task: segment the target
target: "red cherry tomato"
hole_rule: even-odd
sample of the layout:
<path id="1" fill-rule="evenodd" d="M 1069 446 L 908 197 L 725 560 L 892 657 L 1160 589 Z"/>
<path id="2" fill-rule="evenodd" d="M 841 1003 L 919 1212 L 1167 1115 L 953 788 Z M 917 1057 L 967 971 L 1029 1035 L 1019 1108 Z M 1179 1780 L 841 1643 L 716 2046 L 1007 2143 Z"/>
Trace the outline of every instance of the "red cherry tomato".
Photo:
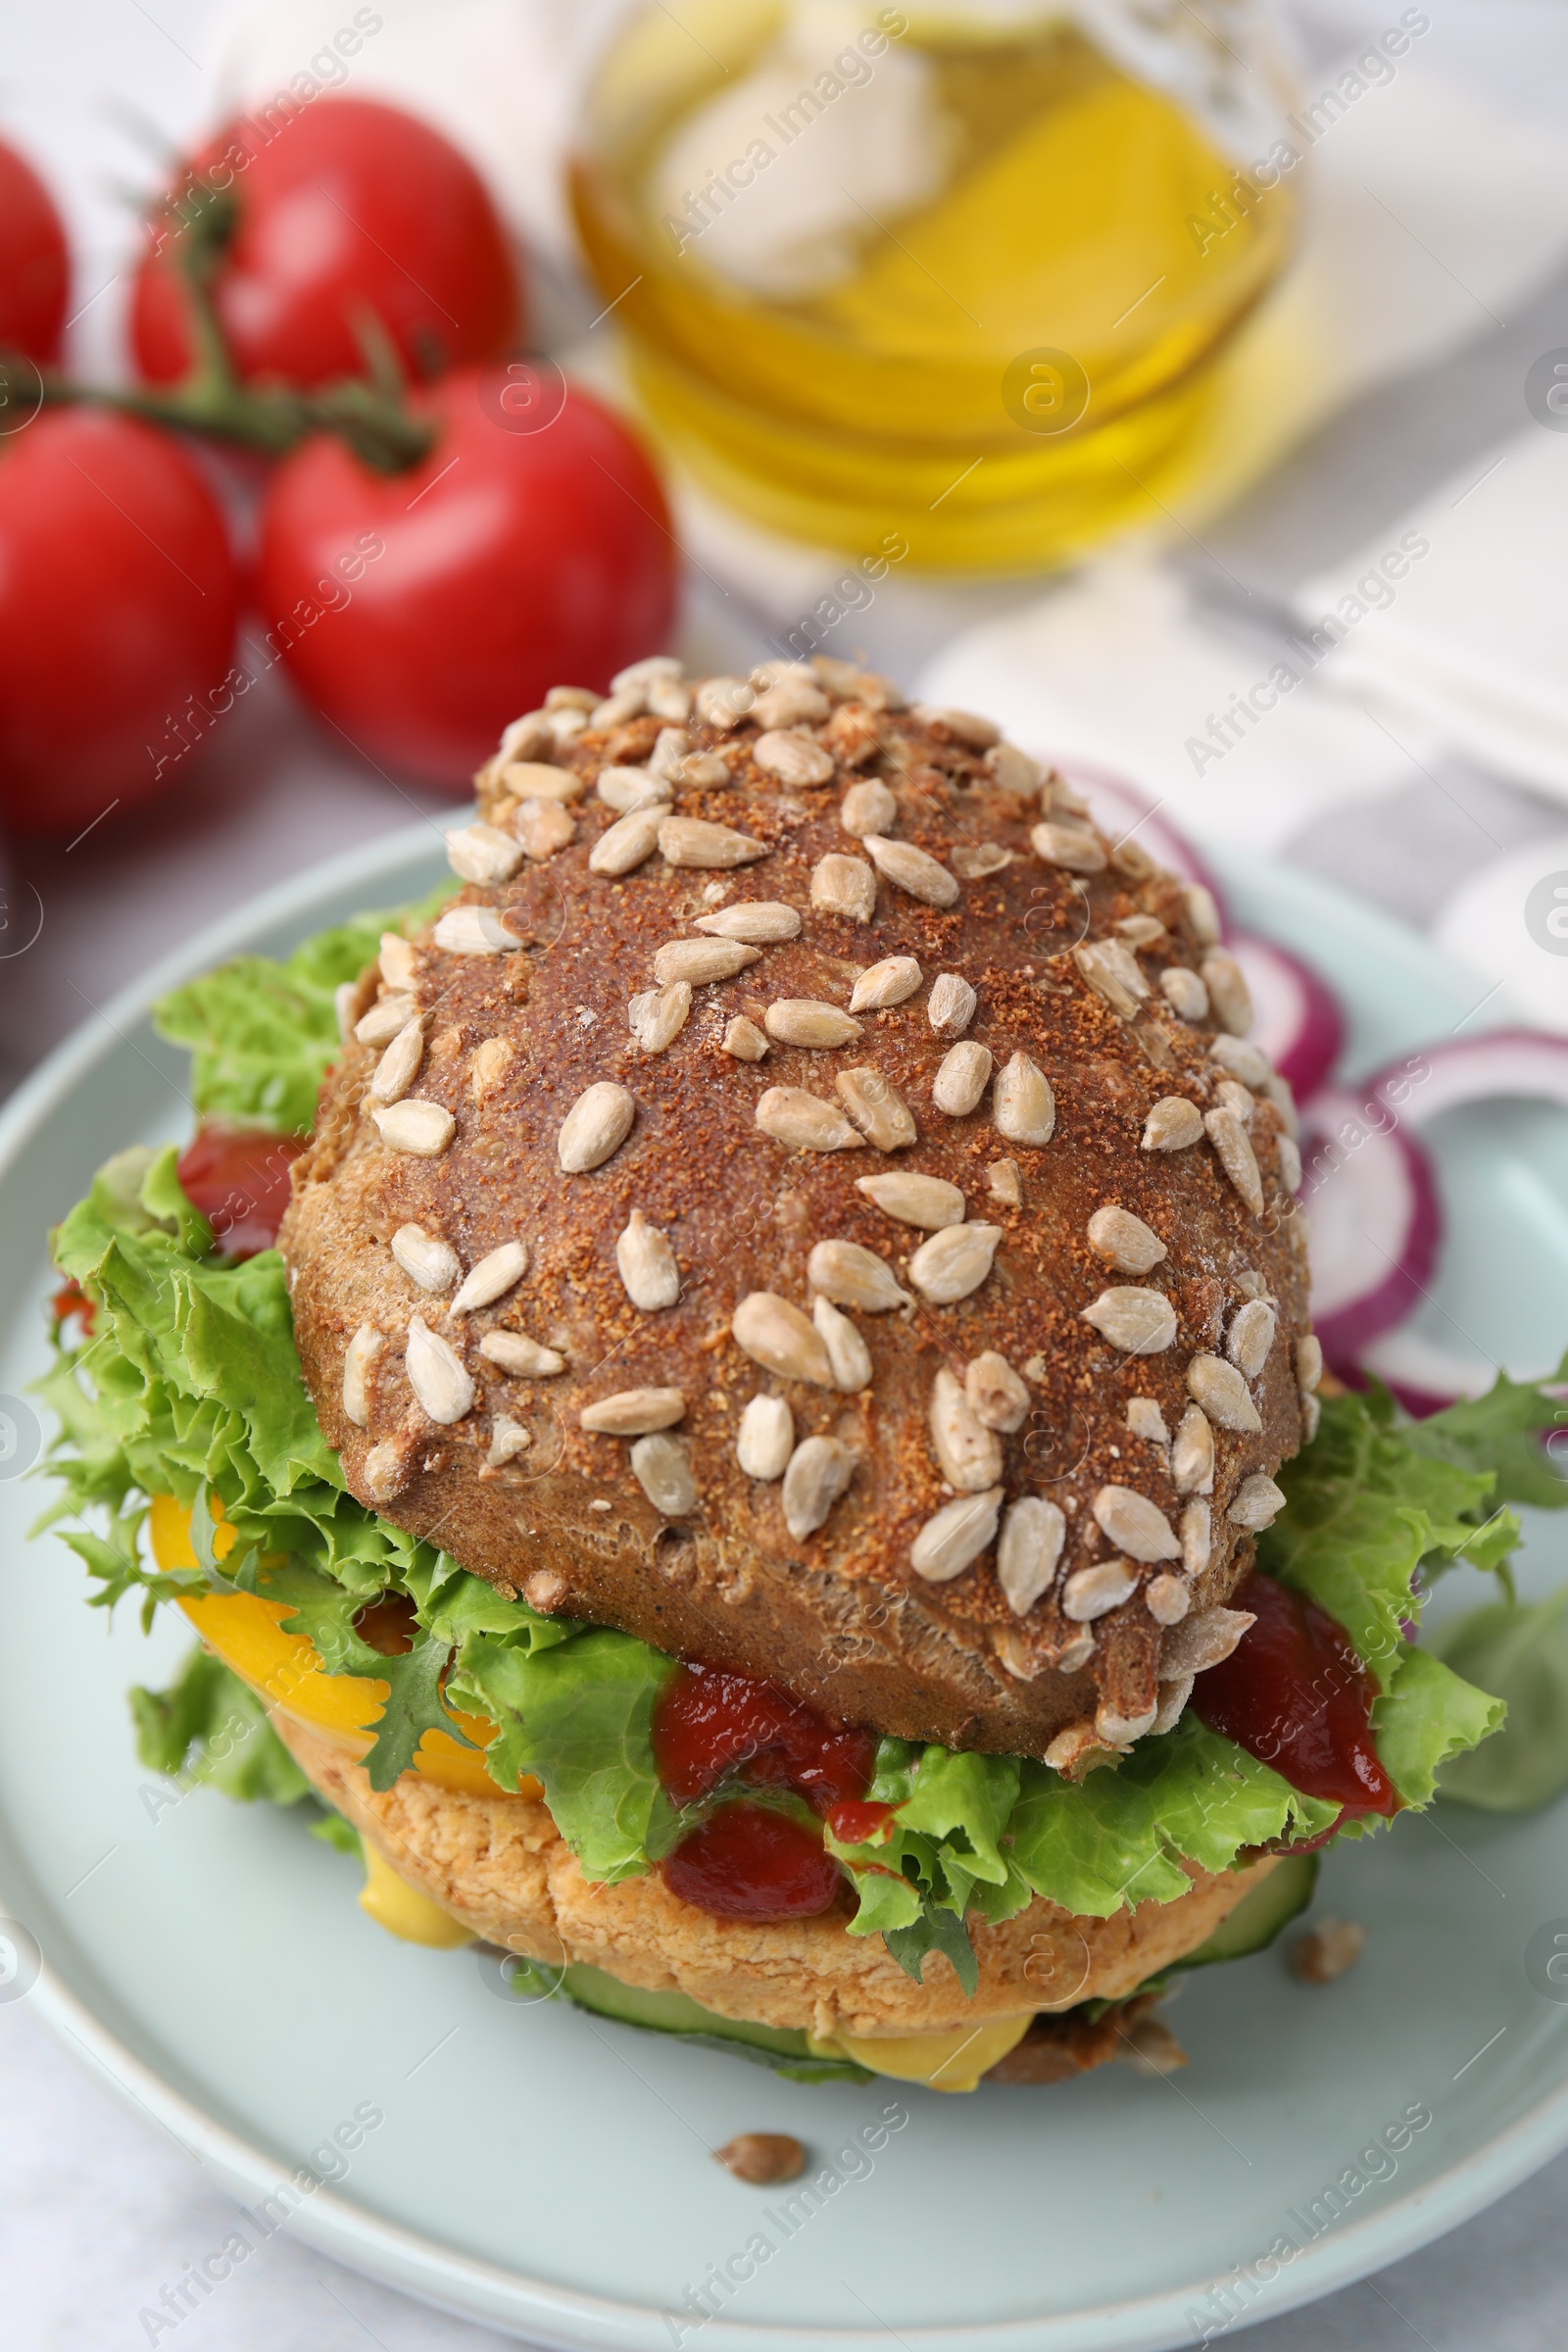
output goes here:
<path id="1" fill-rule="evenodd" d="M 47 188 L 25 160 L 11 147 L 0 141 L 0 349 L 19 350 L 43 366 L 58 360 L 70 283 L 69 250 L 60 218 Z"/>
<path id="2" fill-rule="evenodd" d="M 426 123 L 384 104 L 327 96 L 290 110 L 284 101 L 228 123 L 192 159 L 174 194 L 175 207 L 196 181 L 231 197 L 237 218 L 213 286 L 216 308 L 236 369 L 244 380 L 272 374 L 306 387 L 366 369 L 355 322 L 368 313 L 380 319 L 413 375 L 428 378 L 456 365 L 491 358 L 522 330 L 521 298 L 505 232 L 479 175 L 454 146 Z M 168 220 L 155 216 L 131 302 L 131 338 L 135 365 L 149 382 L 177 381 L 192 364 L 187 298 L 168 246 Z"/>
<path id="3" fill-rule="evenodd" d="M 168 787 L 221 710 L 238 603 L 233 562 L 219 507 L 190 458 L 175 440 L 132 418 L 84 409 L 47 409 L 0 444 L 0 816 L 18 832 L 71 837 L 119 802 L 121 811 Z"/>
<path id="4" fill-rule="evenodd" d="M 508 722 L 561 681 L 603 689 L 615 669 L 665 643 L 675 608 L 675 558 L 662 494 L 647 458 L 624 424 L 574 385 L 551 422 L 532 430 L 512 430 L 507 370 L 458 372 L 414 397 L 413 409 L 437 426 L 435 446 L 413 469 L 390 475 L 373 471 L 331 436 L 316 436 L 284 460 L 273 474 L 262 508 L 259 570 L 260 608 L 299 692 L 358 749 L 392 770 L 464 791 Z"/>

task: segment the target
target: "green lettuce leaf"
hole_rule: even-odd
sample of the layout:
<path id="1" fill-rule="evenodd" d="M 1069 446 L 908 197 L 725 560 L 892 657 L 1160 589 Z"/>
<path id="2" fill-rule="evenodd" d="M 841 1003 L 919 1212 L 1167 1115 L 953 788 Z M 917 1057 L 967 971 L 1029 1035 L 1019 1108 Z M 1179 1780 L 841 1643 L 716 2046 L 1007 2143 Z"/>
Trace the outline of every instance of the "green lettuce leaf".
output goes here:
<path id="1" fill-rule="evenodd" d="M 198 1643 L 187 1656 L 174 1683 L 162 1692 L 136 1687 L 128 1692 L 139 1760 L 148 1768 L 191 1786 L 208 1786 L 239 1801 L 265 1800 L 289 1806 L 315 1792 L 268 1720 L 261 1699 L 214 1655 Z"/>
<path id="2" fill-rule="evenodd" d="M 1443 1627 L 1433 1641 L 1437 1657 L 1482 1693 L 1491 1693 L 1499 1713 L 1505 1702 L 1507 1719 L 1498 1736 L 1476 1752 L 1452 1754 L 1438 1777 L 1442 1794 L 1488 1811 L 1531 1811 L 1568 1788 L 1568 1587 L 1537 1604 L 1490 1603 Z"/>

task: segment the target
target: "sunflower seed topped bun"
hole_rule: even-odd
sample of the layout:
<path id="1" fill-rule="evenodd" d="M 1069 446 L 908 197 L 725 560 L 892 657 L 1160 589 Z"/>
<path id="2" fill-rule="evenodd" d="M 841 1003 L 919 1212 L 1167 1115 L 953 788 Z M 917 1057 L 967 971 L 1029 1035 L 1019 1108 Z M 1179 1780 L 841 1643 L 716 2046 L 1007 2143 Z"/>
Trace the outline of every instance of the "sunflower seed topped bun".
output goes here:
<path id="1" fill-rule="evenodd" d="M 784 698 L 777 677 L 695 682 L 685 727 L 610 705 L 527 770 L 499 755 L 476 778 L 479 823 L 522 848 L 463 884 L 437 925 L 361 982 L 281 1236 L 309 1391 L 356 1495 L 535 1608 L 621 1627 L 661 1648 L 774 1681 L 830 1717 L 946 1745 L 1037 1756 L 1069 1770 L 1174 1718 L 1195 1627 L 1245 1576 L 1272 1475 L 1303 1438 L 1297 1350 L 1310 1330 L 1288 1090 L 1248 1047 L 1255 1104 L 1245 1126 L 1233 1106 L 1239 991 L 1163 978 L 1221 966 L 1212 900 L 1096 827 L 1063 780 L 997 745 L 997 730 L 957 712 L 909 710 L 889 682 L 823 661 Z M 395 995 L 399 1034 L 424 1043 L 411 1090 L 389 1107 L 374 1092 L 389 1024 L 366 1017 Z M 420 1286 L 392 1245 L 411 1226 L 457 1264 L 446 1291 Z M 554 772 L 568 825 L 540 830 L 541 776 Z M 634 771 L 648 773 L 649 821 L 622 812 Z"/>

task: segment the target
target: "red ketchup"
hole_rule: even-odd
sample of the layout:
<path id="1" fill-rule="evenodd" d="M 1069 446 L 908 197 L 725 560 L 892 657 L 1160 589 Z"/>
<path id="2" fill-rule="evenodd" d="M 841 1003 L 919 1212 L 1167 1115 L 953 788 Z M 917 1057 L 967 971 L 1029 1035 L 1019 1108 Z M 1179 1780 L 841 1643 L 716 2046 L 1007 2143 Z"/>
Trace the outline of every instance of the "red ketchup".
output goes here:
<path id="1" fill-rule="evenodd" d="M 1229 1604 L 1253 1613 L 1256 1620 L 1228 1658 L 1198 1677 L 1191 1704 L 1203 1723 L 1276 1770 L 1299 1791 L 1341 1805 L 1340 1821 L 1368 1814 L 1393 1815 L 1401 1802 L 1378 1756 L 1369 1720 L 1377 1688 L 1339 1623 L 1312 1601 L 1258 1571 L 1250 1574 Z"/>
<path id="2" fill-rule="evenodd" d="M 187 1198 L 211 1224 L 220 1254 L 231 1260 L 245 1259 L 272 1247 L 290 1197 L 290 1165 L 305 1148 L 306 1138 L 257 1130 L 232 1130 L 202 1126 L 176 1164 L 176 1175 Z"/>
<path id="3" fill-rule="evenodd" d="M 792 1790 L 825 1816 L 863 1796 L 874 1767 L 876 1740 L 871 1733 L 833 1724 L 769 1683 L 727 1671 L 682 1662 L 655 1708 L 651 1737 L 661 1780 L 677 1805 L 696 1803 L 732 1775 L 754 1786 Z M 839 1883 L 839 1867 L 811 1830 L 782 1812 L 737 1801 L 724 1806 L 685 1838 L 661 1867 L 666 1884 L 679 1897 L 719 1916 L 764 1920 L 813 1916 L 830 1908 Z"/>

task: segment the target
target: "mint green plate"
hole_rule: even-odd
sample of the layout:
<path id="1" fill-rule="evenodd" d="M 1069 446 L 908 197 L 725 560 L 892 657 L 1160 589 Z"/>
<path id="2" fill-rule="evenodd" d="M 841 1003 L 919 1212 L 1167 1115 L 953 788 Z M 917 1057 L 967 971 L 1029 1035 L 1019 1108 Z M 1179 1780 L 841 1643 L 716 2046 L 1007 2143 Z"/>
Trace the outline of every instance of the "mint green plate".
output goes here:
<path id="1" fill-rule="evenodd" d="M 169 1668 L 181 1637 L 86 1613 L 81 1569 L 53 1539 L 26 1536 L 45 1490 L 14 1476 L 0 1457 L 0 1909 L 21 1925 L 22 1974 L 0 1967 L 0 2003 L 19 1994 L 137 2108 L 186 2144 L 242 2200 L 342 2260 L 440 2306 L 553 2347 L 837 2352 L 899 2341 L 926 2352 L 1080 2352 L 1173 2345 L 1299 2303 L 1385 2265 L 1476 2212 L 1568 2142 L 1568 2013 L 1526 1974 L 1531 1936 L 1568 1904 L 1568 1808 L 1498 1820 L 1446 1807 L 1328 1859 L 1319 1903 L 1369 1925 L 1364 1960 L 1335 1987 L 1307 1989 L 1270 1952 L 1190 1982 L 1171 2015 L 1192 2063 L 1166 2082 L 1111 2067 L 1076 2084 L 942 2097 L 888 2084 L 807 2086 L 555 2006 L 505 2002 L 477 1957 L 399 1946 L 361 1915 L 353 1868 L 290 1821 L 199 1792 L 176 1803 L 133 1760 L 123 1691 Z M 323 923 L 425 890 L 440 867 L 439 842 L 422 825 L 272 893 L 210 932 L 85 1025 L 0 1116 L 1 1391 L 18 1396 L 43 1362 L 41 1237 L 113 1148 L 184 1134 L 183 1057 L 155 1040 L 145 1007 L 161 990 L 239 949 L 277 953 Z M 1452 1229 L 1436 1292 L 1485 1351 L 1535 1363 L 1568 1331 L 1567 1118 L 1451 1118 L 1436 1142 Z M 1352 1074 L 1453 1028 L 1481 993 L 1458 968 L 1366 908 L 1288 872 L 1214 855 L 1238 918 L 1310 956 L 1347 1000 Z M 749 2128 L 797 2132 L 827 2181 L 803 2205 L 732 2180 L 708 2151 Z M 1547 1517 L 1530 1527 L 1526 1588 L 1561 1581 L 1568 1532 Z M 343 2125 L 358 2146 L 316 2164 L 335 2181 L 273 2195 Z M 710 2322 L 665 2320 L 717 2276 Z M 872 2155 L 854 2137 L 892 2109 L 895 2128 Z"/>

